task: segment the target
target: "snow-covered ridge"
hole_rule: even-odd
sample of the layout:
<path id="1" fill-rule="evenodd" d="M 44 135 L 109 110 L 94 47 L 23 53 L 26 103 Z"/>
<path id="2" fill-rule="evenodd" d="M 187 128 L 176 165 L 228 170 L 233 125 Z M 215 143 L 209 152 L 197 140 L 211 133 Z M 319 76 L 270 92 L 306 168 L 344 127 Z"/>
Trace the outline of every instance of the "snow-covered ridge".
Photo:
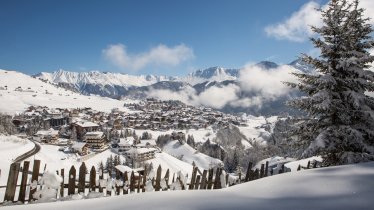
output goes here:
<path id="1" fill-rule="evenodd" d="M 217 81 L 219 82 L 227 80 L 233 80 L 237 79 L 239 73 L 239 69 L 227 69 L 219 67 L 212 67 L 210 68 L 198 70 L 183 77 L 164 76 L 146 75 L 132 75 L 120 73 L 106 72 L 93 71 L 85 72 L 78 72 L 68 71 L 60 69 L 60 70 L 49 73 L 50 72 L 42 72 L 33 76 L 39 78 L 52 82 L 57 83 L 66 83 L 74 85 L 76 87 L 84 86 L 85 84 L 89 84 L 105 86 L 105 85 L 116 86 L 129 87 L 133 86 L 137 87 L 144 86 L 148 86 L 159 82 L 166 81 L 176 81 L 185 82 L 189 84 L 193 85 L 207 81 Z"/>
<path id="2" fill-rule="evenodd" d="M 146 86 L 162 81 L 168 81 L 175 80 L 175 77 L 160 76 L 148 75 L 138 75 L 140 76 L 119 73 L 105 72 L 94 71 L 86 72 L 78 72 L 66 71 L 61 69 L 50 73 L 46 72 L 42 72 L 34 76 L 36 77 L 47 80 L 51 82 L 58 83 L 67 83 L 72 84 L 77 87 L 86 84 L 90 84 L 109 85 L 113 86 L 116 85 L 125 87 L 134 86 Z"/>

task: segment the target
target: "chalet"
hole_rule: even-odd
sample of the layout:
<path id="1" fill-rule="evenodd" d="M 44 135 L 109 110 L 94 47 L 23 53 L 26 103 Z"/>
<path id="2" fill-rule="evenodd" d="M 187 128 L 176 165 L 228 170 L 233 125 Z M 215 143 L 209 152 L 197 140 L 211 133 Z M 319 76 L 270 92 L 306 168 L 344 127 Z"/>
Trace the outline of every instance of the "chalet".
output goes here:
<path id="1" fill-rule="evenodd" d="M 100 151 L 104 150 L 106 145 L 106 141 L 104 133 L 100 131 L 95 131 L 97 132 L 86 132 L 84 136 L 83 141 L 87 143 L 89 147 L 95 150 Z"/>
<path id="2" fill-rule="evenodd" d="M 117 145 L 116 152 L 119 154 L 123 154 L 127 151 L 131 149 L 134 143 L 134 139 L 135 140 L 131 135 L 130 137 L 124 138 L 120 138 L 120 140 L 118 144 Z"/>
<path id="3" fill-rule="evenodd" d="M 93 132 L 98 131 L 99 127 L 99 125 L 95 123 L 88 121 L 79 121 L 74 123 L 73 123 L 72 127 L 73 126 L 76 128 L 77 136 L 78 139 L 82 139 L 86 132 Z"/>
<path id="4" fill-rule="evenodd" d="M 33 136 L 33 140 L 40 142 L 49 143 L 56 143 L 58 141 L 59 135 L 59 131 L 52 128 L 48 130 L 40 130 L 35 134 Z"/>
<path id="5" fill-rule="evenodd" d="M 132 147 L 131 149 L 125 152 L 126 159 L 133 162 L 134 164 L 139 163 L 155 158 L 155 154 L 157 150 L 158 149 L 152 148 L 140 148 Z M 137 165 L 133 165 L 134 168 Z"/>
<path id="6" fill-rule="evenodd" d="M 89 148 L 87 143 L 83 142 L 75 142 L 71 147 L 71 151 L 75 153 L 77 153 L 82 156 L 87 155 L 88 153 Z"/>

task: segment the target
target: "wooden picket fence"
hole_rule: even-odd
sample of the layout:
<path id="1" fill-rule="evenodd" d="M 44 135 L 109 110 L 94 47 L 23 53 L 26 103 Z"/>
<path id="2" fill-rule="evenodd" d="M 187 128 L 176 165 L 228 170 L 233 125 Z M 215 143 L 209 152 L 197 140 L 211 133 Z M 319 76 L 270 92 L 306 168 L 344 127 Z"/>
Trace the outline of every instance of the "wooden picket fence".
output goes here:
<path id="1" fill-rule="evenodd" d="M 175 190 L 175 183 L 179 183 L 179 189 L 184 190 L 206 190 L 219 189 L 273 175 L 288 172 L 283 164 L 276 173 L 269 173 L 269 163 L 262 164 L 260 169 L 252 170 L 252 163 L 249 162 L 244 178 L 240 172 L 238 178 L 233 182 L 229 182 L 229 173 L 225 177 L 225 186 L 222 186 L 221 176 L 223 169 L 219 168 L 200 171 L 198 167 L 193 167 L 192 175 L 189 183 L 183 183 L 184 177 L 180 177 L 174 173 L 172 179 L 170 179 L 170 172 L 168 168 L 163 178 L 161 175 L 162 171 L 161 165 L 157 167 L 155 178 L 150 179 L 146 169 L 141 173 L 127 172 L 123 173 L 117 170 L 111 177 L 104 179 L 103 169 L 97 170 L 93 165 L 88 172 L 84 161 L 79 168 L 78 173 L 75 167 L 71 166 L 69 172 L 65 174 L 65 170 L 56 171 L 57 175 L 61 176 L 63 180 L 57 194 L 56 199 L 64 200 L 63 198 L 77 194 L 82 194 L 86 195 L 92 192 L 102 193 L 103 196 L 123 195 L 135 193 L 142 193 L 146 191 L 146 183 L 151 181 L 154 191 L 162 191 Z M 40 171 L 40 160 L 34 160 L 32 171 L 29 171 L 30 161 L 24 161 L 22 169 L 19 163 L 12 163 L 10 167 L 7 185 L 1 187 L 6 188 L 3 203 L 14 202 L 29 203 L 39 199 L 33 195 L 38 190 L 42 190 L 44 186 L 40 183 L 40 179 L 43 175 Z M 317 160 L 312 163 L 309 161 L 306 167 L 299 166 L 297 170 L 313 168 L 317 168 Z M 109 186 L 100 183 L 105 183 L 109 178 L 114 184 Z M 21 174 L 21 181 L 17 180 Z M 162 180 L 165 184 L 161 185 Z M 46 164 L 43 169 L 46 170 Z"/>

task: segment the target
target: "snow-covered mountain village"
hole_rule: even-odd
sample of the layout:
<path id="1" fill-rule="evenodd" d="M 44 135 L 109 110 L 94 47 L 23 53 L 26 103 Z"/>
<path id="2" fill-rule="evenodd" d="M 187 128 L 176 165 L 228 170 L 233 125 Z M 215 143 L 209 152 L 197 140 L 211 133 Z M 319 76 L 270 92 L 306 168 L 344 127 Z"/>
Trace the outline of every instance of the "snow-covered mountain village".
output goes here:
<path id="1" fill-rule="evenodd" d="M 370 0 L 274 1 L 177 1 L 162 0 L 158 1 L 33 1 L 5 0 L 0 2 L 0 25 L 4 30 L 0 35 L 0 144 L 0 208 L 5 210 L 28 209 L 75 209 L 79 208 L 102 209 L 315 209 L 373 209 L 374 183 L 374 37 L 374 5 Z"/>

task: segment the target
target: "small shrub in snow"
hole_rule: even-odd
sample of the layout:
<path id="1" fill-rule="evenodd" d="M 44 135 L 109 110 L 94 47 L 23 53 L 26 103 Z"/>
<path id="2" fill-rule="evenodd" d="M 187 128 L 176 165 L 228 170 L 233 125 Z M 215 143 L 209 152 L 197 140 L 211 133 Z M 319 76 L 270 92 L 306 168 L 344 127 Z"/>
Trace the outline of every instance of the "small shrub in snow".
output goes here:
<path id="1" fill-rule="evenodd" d="M 40 180 L 40 184 L 45 186 L 44 187 L 44 188 L 40 190 L 35 192 L 33 195 L 34 198 L 38 199 L 37 203 L 38 202 L 43 202 L 56 201 L 57 193 L 59 188 L 62 181 L 62 177 L 57 175 L 57 174 L 47 171 L 43 174 L 43 176 Z M 33 187 L 35 187 L 34 183 L 33 182 Z"/>

